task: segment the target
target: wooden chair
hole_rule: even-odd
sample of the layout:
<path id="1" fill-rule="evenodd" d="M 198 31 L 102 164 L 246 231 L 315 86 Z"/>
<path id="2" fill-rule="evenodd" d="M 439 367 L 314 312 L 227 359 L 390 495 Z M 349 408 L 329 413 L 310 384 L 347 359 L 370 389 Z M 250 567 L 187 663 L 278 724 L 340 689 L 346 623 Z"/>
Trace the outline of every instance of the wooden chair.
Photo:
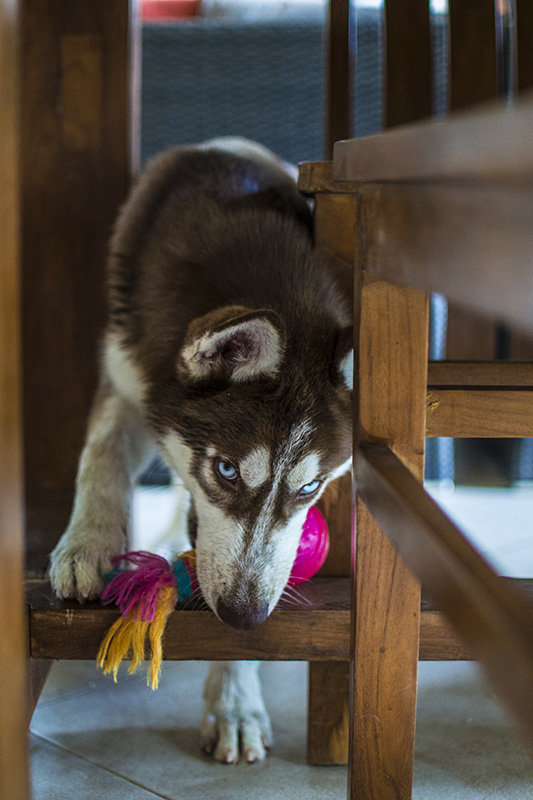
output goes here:
<path id="1" fill-rule="evenodd" d="M 337 143 L 333 164 L 302 165 L 299 186 L 317 198 L 317 236 L 327 247 L 348 249 L 355 230 L 356 397 L 355 402 L 355 534 L 352 609 L 352 674 L 355 691 L 351 702 L 350 796 L 360 798 L 407 798 L 411 796 L 417 660 L 424 657 L 425 602 L 420 615 L 420 579 L 426 592 L 450 620 L 470 653 L 479 660 L 527 735 L 533 739 L 533 620 L 527 598 L 530 582 L 511 583 L 497 578 L 421 488 L 424 436 L 491 437 L 532 436 L 531 364 L 443 362 L 427 365 L 427 297 L 420 289 L 445 293 L 467 320 L 473 309 L 531 331 L 532 280 L 529 211 L 531 200 L 531 99 L 508 111 L 499 107 L 442 123 L 421 123 L 364 139 Z M 392 125 L 431 115 L 429 22 L 427 4 L 386 2 L 387 122 Z M 454 108 L 497 95 L 497 81 L 494 8 L 487 2 L 450 2 L 451 41 L 451 95 Z M 533 19 L 526 4 L 518 3 L 517 40 L 521 46 L 531 41 Z M 531 77 L 528 54 L 518 48 L 519 88 L 527 86 Z M 466 654 L 434 648 L 432 658 L 464 658 Z"/>

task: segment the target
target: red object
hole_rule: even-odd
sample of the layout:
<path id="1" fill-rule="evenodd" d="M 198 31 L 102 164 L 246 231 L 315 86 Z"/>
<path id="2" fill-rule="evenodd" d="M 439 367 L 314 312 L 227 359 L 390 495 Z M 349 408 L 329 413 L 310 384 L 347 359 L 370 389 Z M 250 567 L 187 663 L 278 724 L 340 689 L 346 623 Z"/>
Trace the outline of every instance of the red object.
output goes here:
<path id="1" fill-rule="evenodd" d="M 303 526 L 302 533 L 296 557 L 288 583 L 289 586 L 294 586 L 306 581 L 315 575 L 325 562 L 329 549 L 329 533 L 326 520 L 319 510 L 314 506 L 309 509 L 306 520 Z"/>
<path id="2" fill-rule="evenodd" d="M 169 21 L 183 19 L 189 19 L 198 16 L 201 4 L 201 0 L 143 0 L 141 7 L 141 16 L 143 21 Z"/>

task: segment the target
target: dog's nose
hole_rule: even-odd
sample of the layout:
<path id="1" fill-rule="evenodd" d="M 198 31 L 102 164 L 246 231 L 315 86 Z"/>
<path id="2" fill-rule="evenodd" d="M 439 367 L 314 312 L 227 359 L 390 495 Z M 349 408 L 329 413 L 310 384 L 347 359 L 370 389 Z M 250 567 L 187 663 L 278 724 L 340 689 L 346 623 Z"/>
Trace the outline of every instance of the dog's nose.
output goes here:
<path id="1" fill-rule="evenodd" d="M 255 628 L 262 624 L 268 616 L 268 603 L 260 604 L 256 609 L 237 610 L 228 605 L 220 598 L 217 603 L 217 613 L 221 620 L 232 627 L 243 630 L 250 630 Z"/>

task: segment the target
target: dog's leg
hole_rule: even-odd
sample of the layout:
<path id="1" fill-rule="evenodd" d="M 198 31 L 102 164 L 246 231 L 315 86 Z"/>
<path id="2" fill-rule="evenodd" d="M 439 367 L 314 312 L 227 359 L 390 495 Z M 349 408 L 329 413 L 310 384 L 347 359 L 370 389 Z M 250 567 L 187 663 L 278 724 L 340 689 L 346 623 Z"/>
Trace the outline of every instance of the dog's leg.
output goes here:
<path id="1" fill-rule="evenodd" d="M 235 662 L 212 662 L 204 688 L 204 712 L 201 733 L 201 742 L 205 751 L 212 754 L 216 760 L 227 763 L 237 763 L 240 753 L 247 762 L 254 762 L 265 758 L 267 748 L 271 746 L 272 738 L 270 721 L 264 705 L 258 671 L 261 662 L 253 661 L 237 661 Z"/>
<path id="2" fill-rule="evenodd" d="M 116 394 L 108 384 L 98 392 L 91 415 L 86 442 L 80 458 L 75 500 L 69 525 L 51 555 L 50 579 L 55 592 L 61 597 L 75 597 L 81 600 L 93 598 L 99 595 L 103 587 L 103 574 L 110 569 L 112 557 L 120 553 L 124 545 L 130 492 L 133 477 L 148 457 L 154 445 L 140 414 L 133 405 Z"/>

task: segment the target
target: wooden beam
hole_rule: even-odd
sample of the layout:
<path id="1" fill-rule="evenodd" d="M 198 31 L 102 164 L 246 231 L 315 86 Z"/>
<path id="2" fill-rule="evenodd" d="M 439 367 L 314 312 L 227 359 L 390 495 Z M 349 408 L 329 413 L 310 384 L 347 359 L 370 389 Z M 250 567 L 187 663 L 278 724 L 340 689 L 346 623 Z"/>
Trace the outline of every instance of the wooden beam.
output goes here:
<path id="1" fill-rule="evenodd" d="M 495 5 L 493 0 L 449 0 L 449 106 L 451 110 L 459 109 L 483 102 L 497 96 L 499 92 L 498 67 L 496 44 L 496 32 Z"/>
<path id="2" fill-rule="evenodd" d="M 507 390 L 491 389 L 432 389 L 427 397 L 426 435 L 430 437 L 485 438 L 510 438 L 533 437 L 533 395 L 532 390 L 511 389 Z"/>
<path id="3" fill-rule="evenodd" d="M 431 116 L 433 112 L 432 95 L 432 65 L 429 3 L 425 0 L 385 0 L 385 74 L 384 127 L 387 128 Z"/>
<path id="4" fill-rule="evenodd" d="M 349 632 L 350 578 L 315 578 L 299 588 L 303 602 L 298 609 L 281 604 L 270 620 L 254 632 L 241 633 L 219 623 L 208 609 L 177 609 L 172 615 L 165 637 L 165 660 L 262 658 L 268 660 L 309 660 L 325 669 L 327 665 L 349 662 L 350 637 Z M 40 659 L 95 659 L 100 640 L 117 616 L 117 611 L 94 603 L 79 604 L 55 599 L 47 581 L 29 581 L 29 610 L 31 654 L 37 665 Z M 433 601 L 424 596 L 421 604 L 419 660 L 463 660 L 471 657 Z M 533 581 L 524 579 L 502 579 L 503 585 L 511 584 L 527 598 L 529 606 L 533 611 Z M 300 626 L 313 629 L 300 638 Z M 323 627 L 327 627 L 326 639 L 321 641 Z"/>
<path id="5" fill-rule="evenodd" d="M 522 598 L 501 582 L 492 570 L 433 501 L 402 461 L 385 445 L 364 445 L 356 455 L 359 492 L 394 546 L 398 550 L 453 625 L 459 635 L 482 665 L 496 690 L 533 743 L 533 697 L 531 690 L 533 679 L 533 615 Z"/>
<path id="6" fill-rule="evenodd" d="M 476 387 L 489 389 L 524 388 L 533 387 L 533 362 L 496 362 L 430 361 L 428 367 L 428 385 L 429 389 L 446 388 L 457 388 Z"/>
<path id="7" fill-rule="evenodd" d="M 533 88 L 533 54 L 531 45 L 533 34 L 533 7 L 530 0 L 515 0 L 516 10 L 516 39 L 517 55 L 516 59 L 517 65 L 517 86 L 519 93 Z"/>
<path id="8" fill-rule="evenodd" d="M 497 179 L 524 181 L 533 176 L 533 154 L 531 146 L 531 132 L 533 125 L 533 102 L 531 92 L 511 106 L 493 103 L 474 111 L 453 114 L 445 121 L 427 121 L 336 144 L 333 159 L 333 179 L 340 181 L 411 181 L 424 179 L 461 181 Z"/>
<path id="9" fill-rule="evenodd" d="M 132 41 L 130 34 L 130 0 L 43 0 L 22 3 L 21 118 L 23 365 L 26 498 L 27 560 L 30 571 L 41 573 L 47 568 L 48 555 L 68 521 L 79 454 L 83 443 L 88 414 L 97 380 L 98 345 L 105 314 L 104 269 L 108 240 L 119 205 L 123 202 L 130 182 L 132 154 L 130 116 Z"/>
<path id="10" fill-rule="evenodd" d="M 27 649 L 23 597 L 23 505 L 22 436 L 20 380 L 20 258 L 19 239 L 20 227 L 19 204 L 19 115 L 20 101 L 18 85 L 19 69 L 19 2 L 7 0 L 0 4 L 0 238 L 2 244 L 2 266 L 0 270 L 0 618 L 2 626 L 2 644 L 0 651 L 0 795 L 7 800 L 27 800 L 30 794 L 28 774 L 26 671 Z"/>
<path id="11" fill-rule="evenodd" d="M 420 618 L 420 589 L 419 584 L 358 496 L 355 509 L 355 569 L 353 603 L 352 684 L 354 688 L 352 723 L 351 766 L 349 772 L 349 798 L 407 799 L 411 796 Z M 390 442 L 421 481 L 423 474 L 425 402 L 427 379 L 427 298 L 422 293 L 367 279 L 362 271 L 366 262 L 365 238 L 360 236 L 356 253 L 356 277 L 355 308 L 357 340 L 355 372 L 358 377 L 354 392 L 356 422 L 354 448 L 361 442 L 377 439 Z M 354 478 L 356 488 L 359 483 L 356 461 Z"/>
<path id="12" fill-rule="evenodd" d="M 334 143 L 340 139 L 344 139 L 352 136 L 352 74 L 353 70 L 350 31 L 350 0 L 329 0 L 329 14 L 326 75 L 327 97 L 325 141 L 326 147 L 325 158 L 331 158 Z"/>
<path id="13" fill-rule="evenodd" d="M 530 209 L 533 203 L 533 185 L 493 187 L 490 193 L 483 184 L 459 186 L 421 182 L 417 184 L 366 184 L 358 191 L 359 229 L 363 230 L 366 248 L 366 270 L 370 276 L 422 289 L 441 292 L 460 306 L 476 308 L 502 321 L 509 321 L 527 330 L 532 328 L 531 299 L 533 295 L 533 271 L 530 266 L 533 249 L 533 228 L 530 222 Z"/>

